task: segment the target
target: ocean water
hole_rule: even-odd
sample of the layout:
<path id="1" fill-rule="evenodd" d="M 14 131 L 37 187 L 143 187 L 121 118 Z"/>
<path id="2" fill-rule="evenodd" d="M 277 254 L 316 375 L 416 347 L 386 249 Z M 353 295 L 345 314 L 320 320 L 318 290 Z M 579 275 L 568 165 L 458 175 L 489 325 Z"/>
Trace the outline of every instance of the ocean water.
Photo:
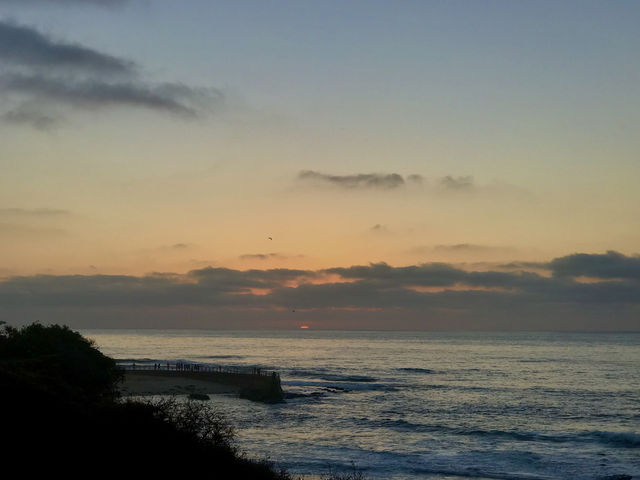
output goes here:
<path id="1" fill-rule="evenodd" d="M 369 478 L 454 480 L 459 478 L 532 480 L 602 479 L 625 474 L 640 480 L 640 333 L 442 333 L 426 332 L 245 331 L 109 330 L 85 332 L 107 356 L 142 361 L 181 361 L 223 366 L 253 366 L 280 371 L 284 390 L 303 395 L 279 405 L 266 405 L 224 396 L 213 396 L 211 402 L 225 411 L 237 430 L 240 447 L 253 457 L 269 458 L 293 473 L 312 474 L 351 470 L 354 465 Z"/>

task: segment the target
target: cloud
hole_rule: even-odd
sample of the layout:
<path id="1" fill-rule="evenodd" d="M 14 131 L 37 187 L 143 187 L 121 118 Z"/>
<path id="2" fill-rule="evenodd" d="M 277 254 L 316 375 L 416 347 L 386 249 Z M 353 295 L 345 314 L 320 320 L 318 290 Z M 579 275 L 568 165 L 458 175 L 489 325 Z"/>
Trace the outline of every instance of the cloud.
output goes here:
<path id="1" fill-rule="evenodd" d="M 255 261 L 280 260 L 300 259 L 306 256 L 302 254 L 291 255 L 274 252 L 271 253 L 266 253 L 244 254 L 237 257 L 241 260 Z"/>
<path id="2" fill-rule="evenodd" d="M 94 80 L 84 81 L 68 81 L 38 76 L 6 75 L 0 77 L 0 90 L 28 95 L 32 98 L 38 98 L 79 108 L 96 108 L 120 105 L 125 106 L 133 106 L 165 111 L 188 117 L 197 117 L 199 100 L 207 98 L 208 92 L 194 89 L 174 84 L 167 84 L 152 86 L 141 84 L 136 82 L 118 83 L 106 83 Z"/>
<path id="3" fill-rule="evenodd" d="M 244 254 L 239 256 L 239 259 L 244 260 L 258 260 L 281 259 L 287 258 L 287 257 L 278 253 L 268 253 L 264 254 Z"/>
<path id="4" fill-rule="evenodd" d="M 346 189 L 394 189 L 405 185 L 405 181 L 403 177 L 396 173 L 386 174 L 370 173 L 372 174 L 336 175 L 330 175 L 311 170 L 305 170 L 298 173 L 298 179 L 302 181 L 313 182 L 320 184 L 327 184 Z"/>
<path id="5" fill-rule="evenodd" d="M 605 279 L 627 279 L 640 280 L 640 256 L 626 256 L 618 252 L 612 251 L 608 251 L 604 254 L 576 254 L 554 259 L 548 265 L 554 275 L 560 277 L 576 277 L 581 276 Z"/>
<path id="6" fill-rule="evenodd" d="M 132 75 L 135 71 L 135 66 L 133 62 L 113 56 L 79 45 L 55 41 L 34 29 L 4 21 L 0 21 L 0 44 L 4 46 L 0 51 L 0 55 L 4 62 L 18 66 L 41 67 L 58 71 L 73 69 L 85 73 L 89 72 L 98 74 L 119 75 Z"/>
<path id="7" fill-rule="evenodd" d="M 390 191 L 405 189 L 436 196 L 442 196 L 458 194 L 468 194 L 488 196 L 530 198 L 531 194 L 524 189 L 513 186 L 506 183 L 497 181 L 487 184 L 477 184 L 472 175 L 449 175 L 434 178 L 429 181 L 423 176 L 419 174 L 410 174 L 405 177 L 398 173 L 357 173 L 349 175 L 339 175 L 324 173 L 314 170 L 303 170 L 297 173 L 296 181 L 320 187 L 332 186 L 336 188 L 352 191 L 383 190 Z"/>
<path id="8" fill-rule="evenodd" d="M 389 231 L 388 227 L 385 225 L 380 224 L 376 224 L 371 227 L 370 226 L 370 231 L 376 233 L 380 234 L 383 233 L 388 233 Z"/>
<path id="9" fill-rule="evenodd" d="M 263 288 L 276 288 L 285 283 L 305 278 L 312 278 L 318 275 L 316 272 L 293 269 L 279 269 L 259 270 L 255 269 L 243 271 L 224 268 L 219 268 L 207 267 L 202 269 L 192 270 L 186 276 L 191 279 L 196 280 L 198 284 L 205 285 L 214 285 L 225 290 L 235 291 L 236 289 Z"/>
<path id="10" fill-rule="evenodd" d="M 437 245 L 433 247 L 434 250 L 439 251 L 471 251 L 473 252 L 482 251 L 492 248 L 490 247 L 465 243 L 463 244 L 441 245 Z"/>
<path id="11" fill-rule="evenodd" d="M 193 249 L 197 247 L 194 244 L 182 242 L 172 244 L 168 245 L 163 245 L 158 247 L 147 249 L 140 251 L 146 253 L 151 252 L 160 252 L 163 254 L 173 254 L 191 251 Z"/>
<path id="12" fill-rule="evenodd" d="M 147 81 L 140 76 L 140 68 L 132 61 L 83 46 L 55 40 L 33 28 L 0 20 L 0 59 L 5 67 L 0 77 L 0 94 L 7 103 L 14 106 L 0 116 L 5 123 L 30 125 L 43 131 L 56 125 L 62 117 L 58 114 L 51 113 L 52 109 L 74 108 L 94 111 L 109 107 L 133 107 L 165 112 L 187 118 L 196 118 L 222 103 L 225 97 L 220 90 L 213 88 L 198 88 L 179 83 L 156 83 Z"/>
<path id="13" fill-rule="evenodd" d="M 4 123 L 16 125 L 29 125 L 38 130 L 47 131 L 52 129 L 60 124 L 62 120 L 57 114 L 42 112 L 36 107 L 23 104 L 14 109 L 7 112 L 1 115 L 0 118 Z"/>
<path id="14" fill-rule="evenodd" d="M 465 277 L 465 272 L 445 263 L 434 263 L 403 267 L 393 267 L 383 262 L 362 266 L 342 267 L 327 269 L 327 273 L 336 274 L 345 279 L 356 279 L 365 282 L 395 287 L 414 286 L 451 286 Z"/>
<path id="15" fill-rule="evenodd" d="M 0 281 L 0 312 L 4 318 L 21 318 L 22 313 L 34 308 L 51 310 L 63 307 L 68 312 L 101 309 L 106 312 L 113 308 L 119 316 L 123 309 L 203 309 L 209 312 L 234 312 L 237 317 L 258 311 L 272 319 L 276 313 L 293 308 L 301 312 L 324 312 L 324 318 L 330 319 L 335 311 L 353 312 L 354 318 L 360 318 L 359 328 L 369 328 L 371 315 L 359 317 L 357 312 L 386 312 L 387 328 L 428 328 L 434 320 L 440 325 L 455 327 L 462 318 L 465 326 L 477 329 L 490 328 L 500 319 L 501 325 L 517 329 L 605 329 L 609 328 L 638 329 L 637 314 L 640 310 L 640 278 L 635 273 L 637 258 L 611 253 L 600 255 L 577 254 L 552 260 L 554 266 L 578 263 L 581 267 L 570 272 L 584 274 L 589 261 L 603 261 L 602 256 L 618 262 L 613 271 L 608 266 L 602 274 L 620 280 L 585 282 L 571 276 L 544 276 L 535 272 L 467 271 L 447 263 L 432 263 L 397 267 L 382 263 L 316 270 L 274 269 L 239 270 L 209 267 L 182 274 L 155 274 L 138 277 L 131 276 L 83 275 L 62 276 L 44 275 L 12 277 Z M 269 326 L 256 320 L 254 326 Z"/>
<path id="16" fill-rule="evenodd" d="M 439 185 L 443 188 L 447 190 L 462 191 L 466 191 L 474 189 L 474 181 L 472 176 L 459 176 L 455 177 L 450 175 L 448 175 L 439 179 Z"/>

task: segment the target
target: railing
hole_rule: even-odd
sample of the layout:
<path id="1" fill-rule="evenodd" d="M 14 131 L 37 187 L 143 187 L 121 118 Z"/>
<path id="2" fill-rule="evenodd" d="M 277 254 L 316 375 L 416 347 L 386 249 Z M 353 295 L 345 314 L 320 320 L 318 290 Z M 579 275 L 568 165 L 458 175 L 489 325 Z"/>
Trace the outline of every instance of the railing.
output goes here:
<path id="1" fill-rule="evenodd" d="M 230 367 L 180 363 L 157 363 L 151 364 L 145 363 L 141 364 L 131 363 L 125 364 L 118 364 L 118 367 L 126 371 L 167 371 L 178 372 L 201 373 L 219 373 L 239 375 L 279 376 L 277 372 L 254 367 Z"/>

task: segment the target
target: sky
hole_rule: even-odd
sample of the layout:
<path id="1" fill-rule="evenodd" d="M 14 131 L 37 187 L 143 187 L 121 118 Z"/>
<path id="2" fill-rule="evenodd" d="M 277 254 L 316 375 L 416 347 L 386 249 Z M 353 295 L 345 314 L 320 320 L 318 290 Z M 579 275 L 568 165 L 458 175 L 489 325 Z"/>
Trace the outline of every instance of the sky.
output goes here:
<path id="1" fill-rule="evenodd" d="M 640 330 L 640 55 L 640 3 L 633 1 L 342 1 L 0 0 L 0 319 L 9 323 L 60 322 L 83 328 L 297 328 L 459 330 Z"/>

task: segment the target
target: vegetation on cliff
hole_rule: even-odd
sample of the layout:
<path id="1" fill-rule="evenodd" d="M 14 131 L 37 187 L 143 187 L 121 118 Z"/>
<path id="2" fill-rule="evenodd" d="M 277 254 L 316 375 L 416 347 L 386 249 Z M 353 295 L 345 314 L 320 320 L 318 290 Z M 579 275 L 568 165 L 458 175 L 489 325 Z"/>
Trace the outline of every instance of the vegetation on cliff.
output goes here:
<path id="1" fill-rule="evenodd" d="M 88 340 L 64 326 L 33 324 L 19 329 L 5 326 L 0 332 L 0 406 L 2 413 L 3 463 L 5 467 L 18 466 L 21 472 L 59 472 L 72 477 L 88 474 L 83 465 L 93 465 L 94 471 L 147 476 L 172 472 L 197 475 L 204 478 L 288 479 L 288 475 L 275 469 L 268 462 L 250 460 L 239 452 L 234 440 L 233 429 L 221 414 L 206 403 L 169 400 L 150 402 L 122 401 L 118 399 L 117 386 L 121 373 L 112 359 L 104 355 Z"/>
<path id="2" fill-rule="evenodd" d="M 57 325 L 45 326 L 36 323 L 19 329 L 7 326 L 0 328 L 0 401 L 2 446 L 0 453 L 4 472 L 17 472 L 22 476 L 62 474 L 66 478 L 104 477 L 108 475 L 121 477 L 162 478 L 172 475 L 217 479 L 292 480 L 292 476 L 266 460 L 259 461 L 248 458 L 237 447 L 233 427 L 222 414 L 206 402 L 178 400 L 174 398 L 143 401 L 119 398 L 118 387 L 122 374 L 115 361 L 101 353 L 92 342 L 66 327 Z M 363 478 L 360 472 L 345 474 L 328 474 L 320 477 L 326 480 L 359 480 Z"/>

